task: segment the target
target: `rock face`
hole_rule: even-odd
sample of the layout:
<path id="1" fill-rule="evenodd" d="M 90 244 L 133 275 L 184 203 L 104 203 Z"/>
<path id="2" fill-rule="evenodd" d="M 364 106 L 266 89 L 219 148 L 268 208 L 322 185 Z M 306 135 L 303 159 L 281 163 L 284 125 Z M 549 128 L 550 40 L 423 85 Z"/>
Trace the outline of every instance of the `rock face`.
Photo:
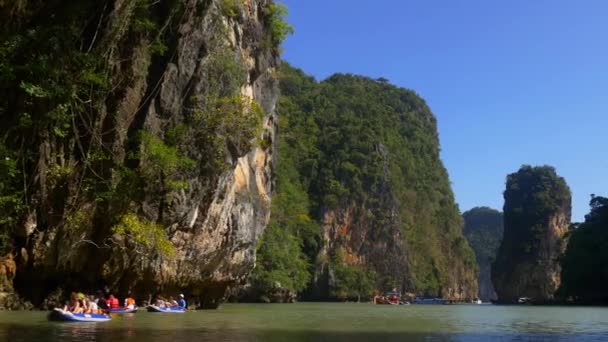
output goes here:
<path id="1" fill-rule="evenodd" d="M 443 255 L 434 253 L 427 249 L 419 249 L 409 244 L 396 221 L 391 224 L 386 223 L 381 229 L 377 225 L 377 221 L 366 218 L 366 214 L 373 210 L 364 207 L 359 209 L 356 204 L 349 208 L 325 212 L 322 230 L 325 243 L 319 254 L 318 260 L 331 260 L 326 263 L 319 263 L 315 276 L 317 296 L 324 298 L 333 296 L 331 289 L 338 286 L 341 279 L 335 277 L 335 255 L 340 253 L 343 262 L 349 265 L 360 265 L 373 270 L 378 281 L 376 291 L 381 292 L 396 288 L 401 292 L 419 296 L 439 296 L 457 301 L 469 301 L 477 296 L 478 287 L 474 264 L 458 251 L 448 251 L 454 258 L 446 261 Z M 435 272 L 433 276 L 426 275 L 422 270 L 413 270 L 411 259 L 426 258 L 436 258 L 438 263 L 445 263 L 429 272 Z M 437 288 L 421 286 L 422 280 L 427 281 L 434 276 L 438 277 Z"/>
<path id="2" fill-rule="evenodd" d="M 469 243 L 475 252 L 477 261 L 479 268 L 478 280 L 479 288 L 479 299 L 485 302 L 498 299 L 491 279 L 491 272 L 492 264 L 496 258 L 497 252 L 503 237 L 503 216 L 501 212 L 487 207 L 477 207 L 463 213 L 464 225 L 464 233 Z"/>
<path id="3" fill-rule="evenodd" d="M 272 73 L 280 61 L 269 26 L 273 20 L 270 0 L 224 1 L 212 0 L 139 1 L 131 0 L 56 2 L 19 1 L 14 5 L 0 3 L 0 17 L 12 19 L 4 22 L 1 36 L 8 42 L 2 52 L 3 60 L 21 67 L 4 73 L 8 80 L 0 90 L 0 112 L 7 124 L 21 127 L 9 132 L 3 124 L 2 150 L 13 151 L 19 166 L 18 177 L 28 188 L 19 194 L 23 204 L 10 210 L 15 219 L 11 226 L 10 250 L 16 255 L 15 290 L 38 305 L 56 289 L 92 291 L 104 287 L 120 292 L 133 291 L 142 297 L 158 292 L 184 291 L 193 296 L 200 296 L 203 306 L 214 307 L 228 285 L 244 280 L 254 265 L 256 244 L 269 219 L 274 133 L 274 108 L 279 89 Z M 116 226 L 128 214 L 136 215 L 124 234 L 117 233 Z M 164 235 L 170 243 L 165 254 L 161 248 Z M 151 227 L 162 227 L 158 234 Z"/>
<path id="4" fill-rule="evenodd" d="M 544 302 L 553 300 L 556 291 L 560 285 L 560 267 L 558 259 L 562 254 L 566 245 L 564 237 L 570 227 L 571 211 L 571 193 L 564 179 L 557 175 L 554 168 L 547 166 L 537 167 L 523 166 L 519 171 L 508 176 L 506 189 L 504 193 L 504 236 L 495 262 L 492 269 L 492 278 L 500 302 L 514 302 L 521 297 L 527 297 L 536 302 Z"/>
<path id="5" fill-rule="evenodd" d="M 439 156 L 439 142 L 435 117 L 424 101 L 415 92 L 392 85 L 385 79 L 375 79 L 349 74 L 336 74 L 319 83 L 294 68 L 283 68 L 281 82 L 282 97 L 279 108 L 279 118 L 288 122 L 281 135 L 282 148 L 291 152 L 292 160 L 283 161 L 294 168 L 289 187 L 279 184 L 276 197 L 302 186 L 311 209 L 303 210 L 302 217 L 310 217 L 320 232 L 318 238 L 302 238 L 307 222 L 293 223 L 293 239 L 301 239 L 302 254 L 309 256 L 309 264 L 314 265 L 313 287 L 303 295 L 312 299 L 364 299 L 373 294 L 397 288 L 401 293 L 441 296 L 458 301 L 477 297 L 476 265 L 473 252 L 462 234 L 462 221 L 451 190 L 448 175 Z"/>

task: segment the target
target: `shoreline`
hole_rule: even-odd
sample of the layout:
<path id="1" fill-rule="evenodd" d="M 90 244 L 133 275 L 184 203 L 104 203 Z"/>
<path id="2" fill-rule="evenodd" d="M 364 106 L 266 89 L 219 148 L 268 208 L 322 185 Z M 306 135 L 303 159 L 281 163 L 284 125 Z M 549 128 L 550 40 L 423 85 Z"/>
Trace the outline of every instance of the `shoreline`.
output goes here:
<path id="1" fill-rule="evenodd" d="M 398 307 L 402 306 L 406 307 L 415 306 L 439 306 L 443 307 L 448 306 L 481 306 L 485 307 L 489 306 L 504 307 L 512 307 L 516 306 L 527 307 L 579 307 L 584 308 L 589 307 L 608 308 L 608 304 L 592 303 L 594 304 L 574 303 L 557 302 L 551 303 L 528 303 L 524 304 L 516 303 L 497 303 L 485 302 L 481 304 L 468 303 L 464 302 L 445 304 L 415 304 L 413 303 L 409 305 L 388 305 L 376 304 L 367 301 L 363 302 L 348 301 L 344 302 L 332 301 L 298 301 L 300 302 L 286 303 L 240 302 L 229 302 L 223 303 L 217 308 L 220 309 L 223 305 L 231 306 L 235 305 L 278 306 L 276 305 L 286 306 L 290 304 L 297 306 L 299 304 L 356 304 L 385 307 L 394 306 Z M 10 311 L 15 312 L 25 312 L 32 311 L 46 312 L 54 310 L 52 309 L 46 309 L 39 307 L 33 307 L 29 308 L 20 308 L 16 309 L 6 308 L 0 308 L 0 312 L 6 312 Z M 196 309 L 188 309 L 188 311 L 209 311 L 209 309 L 194 308 Z"/>

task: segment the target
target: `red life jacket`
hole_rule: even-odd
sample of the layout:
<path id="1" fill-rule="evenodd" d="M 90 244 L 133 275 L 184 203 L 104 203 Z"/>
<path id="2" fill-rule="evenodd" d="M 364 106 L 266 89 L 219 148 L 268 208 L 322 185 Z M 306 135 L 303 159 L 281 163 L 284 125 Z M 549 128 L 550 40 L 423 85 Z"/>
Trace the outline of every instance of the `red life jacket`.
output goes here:
<path id="1" fill-rule="evenodd" d="M 119 302 L 117 298 L 111 298 L 107 300 L 108 305 L 110 308 L 111 309 L 119 308 Z"/>

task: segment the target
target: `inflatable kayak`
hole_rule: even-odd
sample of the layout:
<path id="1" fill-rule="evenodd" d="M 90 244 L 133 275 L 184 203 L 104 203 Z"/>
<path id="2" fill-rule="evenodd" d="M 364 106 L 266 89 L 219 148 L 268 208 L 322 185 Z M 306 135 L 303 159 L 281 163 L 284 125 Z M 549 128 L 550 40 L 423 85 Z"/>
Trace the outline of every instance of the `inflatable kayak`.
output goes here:
<path id="1" fill-rule="evenodd" d="M 173 313 L 183 313 L 187 311 L 183 308 L 179 307 L 168 307 L 162 308 L 155 305 L 148 305 L 147 307 L 147 311 L 150 312 L 154 312 Z"/>
<path id="2" fill-rule="evenodd" d="M 130 309 L 122 307 L 120 308 L 115 308 L 110 310 L 110 313 L 116 314 L 135 313 L 138 311 L 138 307 L 135 307 L 131 309 Z"/>
<path id="3" fill-rule="evenodd" d="M 49 315 L 49 320 L 57 321 L 80 322 L 102 322 L 111 320 L 110 316 L 103 314 L 91 314 L 73 313 L 59 308 L 55 308 Z"/>

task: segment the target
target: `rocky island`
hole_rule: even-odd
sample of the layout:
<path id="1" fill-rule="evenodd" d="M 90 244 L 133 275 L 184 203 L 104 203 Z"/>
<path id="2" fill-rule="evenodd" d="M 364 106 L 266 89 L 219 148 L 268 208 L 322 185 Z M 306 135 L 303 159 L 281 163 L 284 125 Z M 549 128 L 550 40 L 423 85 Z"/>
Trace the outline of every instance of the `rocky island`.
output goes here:
<path id="1" fill-rule="evenodd" d="M 544 166 L 535 167 L 523 165 L 518 171 L 507 176 L 506 189 L 504 193 L 504 236 L 495 261 L 492 267 L 492 279 L 499 301 L 505 303 L 516 303 L 521 298 L 527 298 L 531 301 L 540 303 L 553 301 L 561 282 L 559 258 L 565 250 L 566 244 L 564 238 L 570 227 L 571 213 L 571 195 L 570 190 L 564 179 L 556 174 L 554 167 Z"/>
<path id="2" fill-rule="evenodd" d="M 303 298 L 319 300 L 334 299 L 360 300 L 393 288 L 404 294 L 439 296 L 459 301 L 477 297 L 476 264 L 474 254 L 462 232 L 462 222 L 451 188 L 447 172 L 439 156 L 439 144 L 436 119 L 424 100 L 413 91 L 392 85 L 385 79 L 376 79 L 350 74 L 335 74 L 320 83 L 302 71 L 284 64 L 280 72 L 280 84 L 282 95 L 278 108 L 279 127 L 278 136 L 277 185 L 270 222 L 259 249 L 259 262 L 254 273 L 252 293 L 277 301 L 294 298 L 298 292 Z"/>

